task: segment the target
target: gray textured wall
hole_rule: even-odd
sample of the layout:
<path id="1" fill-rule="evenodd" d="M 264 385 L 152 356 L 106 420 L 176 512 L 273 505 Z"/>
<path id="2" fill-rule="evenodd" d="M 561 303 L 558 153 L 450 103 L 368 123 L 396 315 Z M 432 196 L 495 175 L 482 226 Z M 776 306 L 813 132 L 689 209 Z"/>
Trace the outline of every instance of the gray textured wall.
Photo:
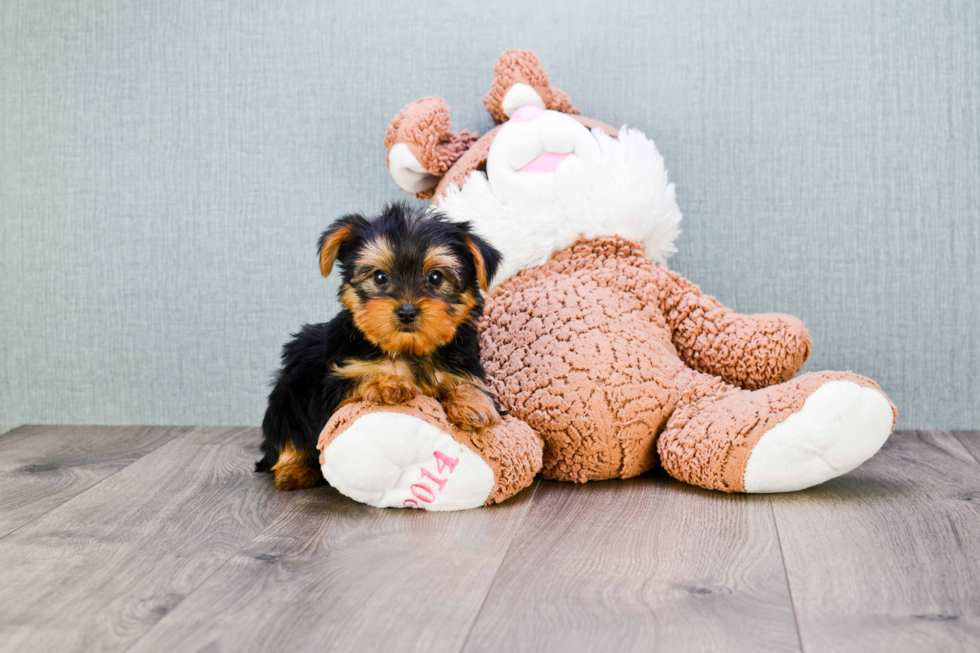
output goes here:
<path id="1" fill-rule="evenodd" d="M 980 427 L 980 209 L 980 11 L 975 0 L 942 2 L 760 1 L 604 3 L 518 1 L 461 5 L 437 2 L 167 2 L 3 0 L 0 4 L 0 215 L 2 219 L 0 428 L 23 423 L 258 423 L 281 342 L 303 322 L 327 319 L 335 309 L 333 282 L 318 278 L 313 241 L 328 220 L 350 210 L 372 211 L 399 194 L 386 172 L 381 141 L 388 120 L 402 105 L 423 95 L 442 94 L 453 109 L 455 126 L 484 130 L 491 124 L 480 105 L 497 54 L 508 47 L 533 48 L 583 113 L 617 125 L 627 121 L 654 136 L 669 165 L 686 222 L 672 266 L 741 312 L 783 311 L 801 316 L 813 332 L 815 349 L 807 369 L 851 369 L 877 379 L 899 406 L 901 427 Z"/>

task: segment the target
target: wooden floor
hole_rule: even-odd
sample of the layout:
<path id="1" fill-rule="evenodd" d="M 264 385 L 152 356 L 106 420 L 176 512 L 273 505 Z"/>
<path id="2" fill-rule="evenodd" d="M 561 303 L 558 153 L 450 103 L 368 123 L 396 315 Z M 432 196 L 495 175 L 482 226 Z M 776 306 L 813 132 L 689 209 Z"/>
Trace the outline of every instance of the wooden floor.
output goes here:
<path id="1" fill-rule="evenodd" d="M 0 651 L 167 651 L 422 651 L 602 651 L 980 651 L 980 433 L 898 432 L 877 456 L 853 473 L 807 492 L 768 496 L 725 495 L 685 486 L 658 472 L 633 480 L 575 486 L 541 481 L 504 505 L 458 513 L 378 510 L 354 503 L 328 488 L 279 495 L 251 467 L 258 454 L 258 430 L 238 428 L 22 427 L 0 437 Z"/>

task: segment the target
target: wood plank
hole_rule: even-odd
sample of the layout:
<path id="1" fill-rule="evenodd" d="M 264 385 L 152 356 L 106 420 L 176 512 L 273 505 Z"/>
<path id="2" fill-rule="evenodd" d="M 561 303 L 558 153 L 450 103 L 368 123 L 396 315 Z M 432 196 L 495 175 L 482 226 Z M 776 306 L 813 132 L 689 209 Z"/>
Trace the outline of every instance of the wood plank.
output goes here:
<path id="1" fill-rule="evenodd" d="M 459 650 L 533 496 L 534 485 L 502 505 L 455 513 L 429 513 L 405 510 L 381 510 L 354 503 L 329 488 L 318 489 L 274 523 L 137 643 L 130 653 L 153 651 L 233 651 L 416 651 L 428 653 Z"/>
<path id="2" fill-rule="evenodd" d="M 464 649 L 469 652 L 534 650 L 568 653 L 578 651 L 799 651 L 799 644 L 768 498 L 764 496 L 727 495 L 684 485 L 659 474 L 630 480 L 574 485 L 542 482 L 532 507 L 504 562 Z"/>
<path id="3" fill-rule="evenodd" d="M 268 479 L 253 474 L 252 466 L 258 455 L 258 429 L 197 428 L 177 437 L 102 482 L 0 540 L 0 651 L 123 651 L 163 617 L 290 504 L 302 500 L 301 493 L 274 493 Z"/>
<path id="4" fill-rule="evenodd" d="M 980 463 L 980 431 L 954 431 L 952 433 L 967 450 L 971 453 L 972 457 Z"/>
<path id="5" fill-rule="evenodd" d="M 0 537 L 58 506 L 188 430 L 186 427 L 24 426 L 0 435 Z"/>
<path id="6" fill-rule="evenodd" d="M 806 492 L 776 496 L 772 500 L 803 645 L 807 653 L 830 651 L 980 651 L 980 466 L 956 437 L 946 432 L 901 432 L 893 435 L 880 453 L 853 472 Z"/>

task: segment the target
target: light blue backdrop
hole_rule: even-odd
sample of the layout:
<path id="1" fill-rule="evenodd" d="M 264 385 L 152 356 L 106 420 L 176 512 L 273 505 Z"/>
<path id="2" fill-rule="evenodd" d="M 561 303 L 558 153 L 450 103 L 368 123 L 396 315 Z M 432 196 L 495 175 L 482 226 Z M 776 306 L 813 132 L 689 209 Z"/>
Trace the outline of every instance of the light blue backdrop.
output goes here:
<path id="1" fill-rule="evenodd" d="M 452 109 L 454 125 L 483 131 L 491 124 L 481 104 L 497 54 L 509 47 L 532 48 L 584 114 L 617 125 L 627 122 L 653 135 L 668 163 L 686 221 L 673 267 L 742 313 L 778 311 L 801 315 L 813 333 L 814 352 L 806 369 L 850 369 L 877 379 L 899 406 L 901 428 L 980 428 L 980 13 L 976 0 L 933 1 L 769 0 L 718 2 L 375 2 L 275 1 L 179 2 L 3 0 L 0 4 L 0 213 L 2 217 L 0 429 L 23 423 L 258 424 L 281 343 L 304 322 L 325 320 L 335 311 L 335 283 L 318 277 L 314 246 L 319 230 L 342 212 L 373 210 L 400 196 L 384 167 L 383 130 L 400 106 L 423 95 L 444 95 Z"/>

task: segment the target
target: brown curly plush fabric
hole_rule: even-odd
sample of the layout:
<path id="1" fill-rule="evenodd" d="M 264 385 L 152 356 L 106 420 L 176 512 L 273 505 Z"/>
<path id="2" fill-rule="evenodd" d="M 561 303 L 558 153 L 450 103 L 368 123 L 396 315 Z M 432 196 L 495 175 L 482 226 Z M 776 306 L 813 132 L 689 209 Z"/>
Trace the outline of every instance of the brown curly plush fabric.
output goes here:
<path id="1" fill-rule="evenodd" d="M 530 485 L 542 465 L 542 440 L 525 423 L 510 416 L 504 416 L 499 425 L 476 432 L 464 432 L 448 421 L 440 403 L 431 397 L 420 395 L 403 405 L 385 406 L 360 402 L 345 405 L 335 412 L 321 433 L 317 447 L 320 452 L 320 465 L 324 463 L 323 452 L 333 440 L 357 419 L 370 413 L 380 411 L 406 414 L 423 420 L 442 430 L 458 442 L 478 454 L 493 470 L 495 483 L 485 505 L 501 502 Z"/>
<path id="2" fill-rule="evenodd" d="M 745 466 L 754 446 L 765 433 L 801 409 L 806 399 L 825 383 L 832 381 L 847 381 L 880 391 L 880 387 L 871 380 L 849 372 L 819 372 L 804 375 L 781 384 L 755 391 L 749 391 L 733 386 L 714 376 L 696 374 L 688 383 L 677 406 L 657 444 L 662 466 L 675 478 L 698 486 L 730 492 L 742 492 Z M 897 414 L 892 403 L 893 427 Z"/>
<path id="3" fill-rule="evenodd" d="M 642 245 L 611 235 L 580 241 L 552 255 L 549 261 L 504 280 L 488 299 L 481 328 L 482 354 L 490 385 L 505 408 L 528 423 L 545 441 L 543 473 L 546 478 L 578 482 L 635 476 L 661 463 L 676 479 L 722 491 L 745 491 L 745 467 L 759 439 L 802 410 L 808 398 L 829 382 L 844 381 L 881 391 L 872 381 L 847 372 L 817 373 L 793 379 L 810 354 L 810 334 L 798 318 L 778 314 L 739 315 L 700 291 L 697 286 L 645 256 Z M 619 131 L 601 122 L 581 117 L 564 93 L 552 86 L 540 61 L 531 51 L 509 50 L 497 60 L 491 87 L 483 101 L 496 123 L 506 123 L 502 100 L 515 83 L 528 84 L 541 98 L 547 108 L 565 113 L 590 129 L 600 128 L 616 139 Z M 493 142 L 502 129 L 500 125 L 477 140 L 450 167 L 433 190 L 425 192 L 436 206 L 455 187 L 463 188 L 474 172 L 484 170 Z M 882 438 L 887 414 L 882 401 L 876 400 L 873 426 L 853 425 L 850 434 L 869 447 Z M 750 491 L 785 491 L 794 484 L 764 483 L 754 473 Z M 615 232 L 617 215 L 610 215 L 608 231 Z"/>
<path id="4" fill-rule="evenodd" d="M 571 114 L 579 113 L 565 93 L 559 89 L 551 85 L 546 72 L 538 57 L 530 50 L 509 50 L 501 54 L 495 65 L 493 83 L 484 98 L 484 106 L 498 124 L 504 122 L 508 119 L 502 108 L 503 99 L 509 89 L 516 83 L 524 83 L 534 89 L 545 103 L 545 108 Z"/>
<path id="5" fill-rule="evenodd" d="M 663 266 L 657 266 L 652 270 L 659 294 L 658 298 L 672 332 L 672 340 L 682 360 L 696 370 L 719 377 L 732 384 L 748 389 L 762 388 L 791 379 L 809 357 L 811 342 L 809 332 L 798 318 L 781 314 L 741 315 L 720 304 L 715 298 L 702 294 L 697 286 Z M 649 262 L 644 269 L 652 269 Z"/>
<path id="6" fill-rule="evenodd" d="M 485 167 L 490 147 L 500 127 L 495 127 L 476 141 L 473 145 L 457 162 L 440 181 L 433 193 L 434 203 L 438 204 L 439 198 L 443 196 L 452 185 L 462 186 L 465 180 L 473 170 Z"/>
<path id="7" fill-rule="evenodd" d="M 438 97 L 425 97 L 404 107 L 395 117 L 387 128 L 384 142 L 387 153 L 397 143 L 404 143 L 422 166 L 430 173 L 437 176 L 444 175 L 457 160 L 465 154 L 479 137 L 479 133 L 463 130 L 451 133 L 450 111 L 444 100 Z M 419 198 L 426 199 L 432 197 L 433 190 L 416 193 Z M 386 156 L 386 166 L 390 163 Z"/>
<path id="8" fill-rule="evenodd" d="M 643 251 L 636 245 L 615 237 L 580 242 L 558 253 L 545 265 L 524 271 L 506 282 L 489 297 L 481 330 L 482 355 L 491 387 L 507 410 L 528 423 L 546 442 L 543 473 L 546 478 L 581 482 L 637 475 L 658 464 L 654 442 L 675 407 L 686 369 L 674 350 L 663 314 L 652 299 L 656 290 L 639 282 L 640 268 L 634 267 Z"/>
<path id="9" fill-rule="evenodd" d="M 582 240 L 557 253 L 546 263 L 509 279 L 489 297 L 481 333 L 482 353 L 492 387 L 506 409 L 526 422 L 545 439 L 544 477 L 575 482 L 634 476 L 656 466 L 659 454 L 667 471 L 679 479 L 712 489 L 741 492 L 745 463 L 753 445 L 770 428 L 801 407 L 806 398 L 827 380 L 842 379 L 877 388 L 871 381 L 849 373 L 812 374 L 788 382 L 804 363 L 810 350 L 809 334 L 798 319 L 782 315 L 745 316 L 734 313 L 675 273 L 643 256 L 642 245 L 613 236 Z"/>

